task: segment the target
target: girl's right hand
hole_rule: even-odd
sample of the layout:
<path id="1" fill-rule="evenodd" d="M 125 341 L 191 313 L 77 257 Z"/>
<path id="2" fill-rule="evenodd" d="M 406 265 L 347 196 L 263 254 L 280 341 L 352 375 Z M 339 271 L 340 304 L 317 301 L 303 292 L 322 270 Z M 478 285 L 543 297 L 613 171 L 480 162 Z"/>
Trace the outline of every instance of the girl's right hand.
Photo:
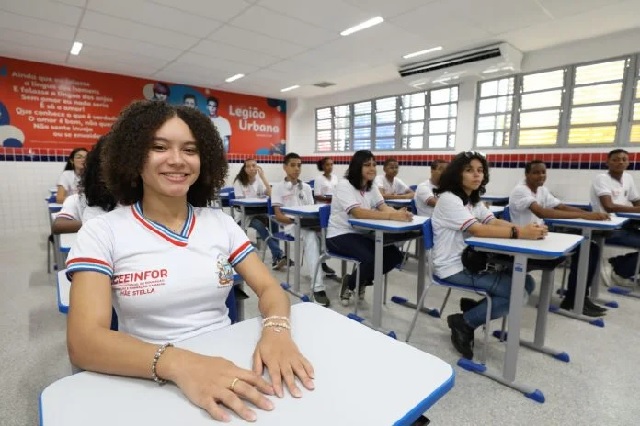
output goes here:
<path id="1" fill-rule="evenodd" d="M 413 217 L 413 214 L 405 208 L 402 208 L 391 213 L 390 218 L 392 220 L 402 221 L 407 222 L 411 221 Z"/>
<path id="2" fill-rule="evenodd" d="M 548 231 L 548 227 L 544 225 L 540 225 L 535 223 L 531 223 L 523 227 L 519 227 L 518 232 L 518 237 L 522 239 L 531 239 L 529 240 L 543 239 L 547 235 Z"/>
<path id="3" fill-rule="evenodd" d="M 180 351 L 184 362 L 180 362 L 173 377 L 169 378 L 177 385 L 191 402 L 205 410 L 215 419 L 219 421 L 230 421 L 230 415 L 219 403 L 232 410 L 239 416 L 247 421 L 256 421 L 256 413 L 247 405 L 245 400 L 264 410 L 270 410 L 274 408 L 273 404 L 265 395 L 275 395 L 274 388 L 260 376 L 252 371 L 238 367 L 230 361 L 219 357 L 213 357 L 187 352 Z"/>

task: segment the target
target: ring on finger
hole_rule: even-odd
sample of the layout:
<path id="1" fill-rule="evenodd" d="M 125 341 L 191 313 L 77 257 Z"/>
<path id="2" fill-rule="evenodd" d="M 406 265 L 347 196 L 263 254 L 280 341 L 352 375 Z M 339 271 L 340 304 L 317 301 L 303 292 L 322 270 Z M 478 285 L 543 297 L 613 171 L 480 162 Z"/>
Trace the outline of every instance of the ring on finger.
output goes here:
<path id="1" fill-rule="evenodd" d="M 239 380 L 239 378 L 235 377 L 231 383 L 229 387 L 229 389 L 233 392 L 236 385 Z"/>

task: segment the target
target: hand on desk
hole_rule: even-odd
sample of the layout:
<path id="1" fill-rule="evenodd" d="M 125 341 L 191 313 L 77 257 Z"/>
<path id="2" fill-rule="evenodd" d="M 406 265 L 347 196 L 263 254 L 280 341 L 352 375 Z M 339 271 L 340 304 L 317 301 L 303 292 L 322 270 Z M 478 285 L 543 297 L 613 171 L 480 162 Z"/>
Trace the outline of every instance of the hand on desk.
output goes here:
<path id="1" fill-rule="evenodd" d="M 403 221 L 408 222 L 412 220 L 413 216 L 413 214 L 404 207 L 402 208 L 391 212 L 390 215 L 389 219 L 392 220 Z"/>
<path id="2" fill-rule="evenodd" d="M 548 233 L 548 227 L 545 225 L 541 225 L 536 223 L 532 223 L 520 228 L 519 227 L 519 231 L 518 238 L 534 240 L 539 239 L 543 239 Z"/>
<path id="3" fill-rule="evenodd" d="M 594 212 L 585 212 L 582 217 L 582 219 L 589 220 L 600 220 L 598 221 L 605 220 L 610 220 L 610 217 L 608 213 Z"/>
<path id="4" fill-rule="evenodd" d="M 283 397 L 283 380 L 292 396 L 301 398 L 302 394 L 295 382 L 296 375 L 307 390 L 314 390 L 314 371 L 312 365 L 300 352 L 288 331 L 277 332 L 271 329 L 265 329 L 253 355 L 253 370 L 257 375 L 262 375 L 264 366 L 267 367 L 275 393 L 278 397 Z"/>

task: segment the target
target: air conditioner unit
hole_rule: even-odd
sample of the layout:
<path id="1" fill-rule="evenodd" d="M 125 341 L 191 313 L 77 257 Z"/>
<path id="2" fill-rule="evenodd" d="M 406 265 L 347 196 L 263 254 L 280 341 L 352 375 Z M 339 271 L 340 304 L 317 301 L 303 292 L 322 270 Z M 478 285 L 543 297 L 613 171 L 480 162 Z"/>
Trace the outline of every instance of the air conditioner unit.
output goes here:
<path id="1" fill-rule="evenodd" d="M 501 43 L 480 48 L 463 51 L 425 61 L 407 64 L 400 67 L 399 73 L 411 86 L 418 87 L 453 84 L 460 80 L 471 77 L 480 78 L 491 78 L 520 72 L 523 53 L 507 43 Z"/>

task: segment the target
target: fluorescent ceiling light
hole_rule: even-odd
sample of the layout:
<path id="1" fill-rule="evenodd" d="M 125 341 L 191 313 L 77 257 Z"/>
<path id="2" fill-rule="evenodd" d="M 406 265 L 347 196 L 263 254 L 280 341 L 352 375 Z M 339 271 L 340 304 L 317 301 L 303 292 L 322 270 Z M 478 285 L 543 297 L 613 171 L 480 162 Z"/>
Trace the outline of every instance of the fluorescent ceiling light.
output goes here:
<path id="1" fill-rule="evenodd" d="M 300 87 L 299 85 L 295 85 L 291 86 L 284 88 L 279 91 L 283 92 L 287 92 L 293 90 L 294 90 Z"/>
<path id="2" fill-rule="evenodd" d="M 83 46 L 83 43 L 76 41 L 73 45 L 70 52 L 73 55 L 78 55 L 80 52 Z"/>
<path id="3" fill-rule="evenodd" d="M 347 29 L 340 33 L 341 36 L 347 36 L 356 32 L 372 27 L 381 23 L 385 20 L 379 16 L 370 19 L 355 26 Z"/>
<path id="4" fill-rule="evenodd" d="M 239 73 L 230 77 L 225 80 L 226 82 L 230 83 L 244 77 L 245 75 L 241 73 Z"/>
<path id="5" fill-rule="evenodd" d="M 442 45 L 437 47 L 431 48 L 430 49 L 422 50 L 410 53 L 403 56 L 404 59 L 408 59 L 422 55 L 433 52 L 442 50 L 443 49 Z"/>

